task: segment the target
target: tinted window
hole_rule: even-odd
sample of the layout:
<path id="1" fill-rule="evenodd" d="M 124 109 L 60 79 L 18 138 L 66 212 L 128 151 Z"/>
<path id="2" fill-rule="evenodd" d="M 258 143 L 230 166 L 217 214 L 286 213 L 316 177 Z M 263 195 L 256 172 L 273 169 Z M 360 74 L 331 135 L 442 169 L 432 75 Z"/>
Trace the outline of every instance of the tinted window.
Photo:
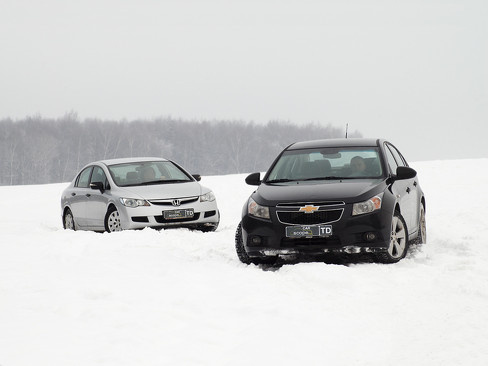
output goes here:
<path id="1" fill-rule="evenodd" d="M 108 167 L 110 173 L 116 185 L 121 186 L 133 186 L 151 184 L 159 184 L 185 182 L 193 181 L 193 179 L 173 163 L 169 161 L 155 161 L 153 162 L 140 162 L 112 165 Z"/>
<path id="2" fill-rule="evenodd" d="M 81 188 L 88 188 L 89 186 L 90 175 L 92 170 L 92 167 L 88 167 L 81 172 L 76 182 L 75 186 Z"/>

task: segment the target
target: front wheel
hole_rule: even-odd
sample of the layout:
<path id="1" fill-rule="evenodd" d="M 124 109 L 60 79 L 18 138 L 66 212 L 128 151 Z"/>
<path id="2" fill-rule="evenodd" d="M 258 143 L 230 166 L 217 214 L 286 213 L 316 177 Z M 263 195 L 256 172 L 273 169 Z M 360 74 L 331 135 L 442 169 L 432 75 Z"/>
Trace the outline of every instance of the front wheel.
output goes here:
<path id="1" fill-rule="evenodd" d="M 245 264 L 251 264 L 252 262 L 250 258 L 246 252 L 243 244 L 242 235 L 242 225 L 243 224 L 239 223 L 235 235 L 235 246 L 237 255 L 240 261 Z"/>
<path id="2" fill-rule="evenodd" d="M 118 210 L 113 206 L 111 206 L 108 210 L 104 220 L 105 224 L 105 230 L 110 233 L 111 232 L 115 232 L 122 231 L 120 216 Z"/>
<path id="3" fill-rule="evenodd" d="M 198 230 L 204 233 L 211 232 L 213 232 L 217 230 L 217 225 L 213 226 L 202 226 L 197 229 Z"/>
<path id="4" fill-rule="evenodd" d="M 399 261 L 405 257 L 408 249 L 408 234 L 406 225 L 404 220 L 401 214 L 396 210 L 392 219 L 390 241 L 388 248 L 386 252 L 379 253 L 377 256 L 378 261 L 385 263 L 394 263 Z"/>

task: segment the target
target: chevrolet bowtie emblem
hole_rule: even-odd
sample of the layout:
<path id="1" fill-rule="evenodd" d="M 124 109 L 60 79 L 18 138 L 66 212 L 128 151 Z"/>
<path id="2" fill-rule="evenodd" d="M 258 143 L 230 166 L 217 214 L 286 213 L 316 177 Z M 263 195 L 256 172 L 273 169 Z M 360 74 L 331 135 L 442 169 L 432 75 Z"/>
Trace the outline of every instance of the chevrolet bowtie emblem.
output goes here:
<path id="1" fill-rule="evenodd" d="M 302 207 L 300 207 L 299 211 L 301 212 L 308 213 L 306 214 L 312 213 L 318 210 L 319 208 L 318 206 L 310 205 L 306 205 Z"/>

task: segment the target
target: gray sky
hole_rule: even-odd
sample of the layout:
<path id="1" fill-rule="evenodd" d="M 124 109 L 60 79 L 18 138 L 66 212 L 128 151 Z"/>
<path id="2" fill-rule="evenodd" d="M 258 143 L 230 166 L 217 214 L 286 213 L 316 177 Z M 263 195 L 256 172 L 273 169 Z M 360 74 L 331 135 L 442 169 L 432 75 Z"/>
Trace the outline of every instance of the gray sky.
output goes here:
<path id="1" fill-rule="evenodd" d="M 396 144 L 409 161 L 488 157 L 488 18 L 488 0 L 359 1 L 259 0 L 224 1 L 88 0 L 0 0 L 0 118 L 9 117 L 16 119 L 36 114 L 48 117 L 59 117 L 70 111 L 76 111 L 81 118 L 94 117 L 109 119 L 168 116 L 189 119 L 234 119 L 259 122 L 282 120 L 298 123 L 318 122 L 339 127 L 349 123 L 350 130 L 358 130 L 368 137 L 384 137 Z"/>

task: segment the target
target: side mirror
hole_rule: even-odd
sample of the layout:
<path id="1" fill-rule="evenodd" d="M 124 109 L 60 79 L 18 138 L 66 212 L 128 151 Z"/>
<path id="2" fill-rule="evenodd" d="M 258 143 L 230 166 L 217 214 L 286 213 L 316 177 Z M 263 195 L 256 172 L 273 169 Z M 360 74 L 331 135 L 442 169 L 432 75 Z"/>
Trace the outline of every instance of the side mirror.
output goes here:
<path id="1" fill-rule="evenodd" d="M 260 177 L 260 173 L 252 173 L 246 177 L 245 181 L 248 185 L 252 185 L 259 186 L 261 183 Z"/>
<path id="2" fill-rule="evenodd" d="M 197 174 L 192 175 L 192 177 L 197 181 L 201 181 L 201 175 Z"/>
<path id="3" fill-rule="evenodd" d="M 415 170 L 409 167 L 399 166 L 397 168 L 395 180 L 404 180 L 411 179 L 416 177 L 417 173 Z"/>
<path id="4" fill-rule="evenodd" d="M 90 188 L 94 190 L 98 190 L 103 194 L 105 190 L 104 185 L 102 182 L 93 182 L 91 183 L 90 184 Z"/>

